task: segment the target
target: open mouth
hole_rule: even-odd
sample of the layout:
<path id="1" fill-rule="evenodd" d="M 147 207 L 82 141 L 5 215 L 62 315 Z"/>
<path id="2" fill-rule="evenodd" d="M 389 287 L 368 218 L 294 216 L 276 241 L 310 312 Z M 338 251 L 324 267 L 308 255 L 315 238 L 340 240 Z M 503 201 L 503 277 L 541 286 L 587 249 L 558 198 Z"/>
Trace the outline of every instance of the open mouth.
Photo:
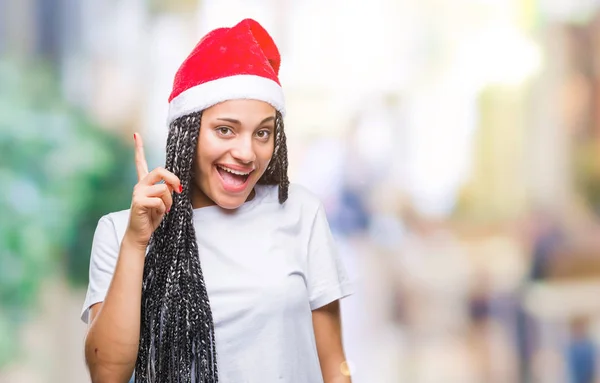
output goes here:
<path id="1" fill-rule="evenodd" d="M 230 168 L 220 165 L 216 165 L 217 172 L 218 172 L 223 182 L 223 186 L 230 191 L 240 191 L 244 189 L 246 185 L 250 175 L 253 171 L 242 171 L 234 170 Z"/>

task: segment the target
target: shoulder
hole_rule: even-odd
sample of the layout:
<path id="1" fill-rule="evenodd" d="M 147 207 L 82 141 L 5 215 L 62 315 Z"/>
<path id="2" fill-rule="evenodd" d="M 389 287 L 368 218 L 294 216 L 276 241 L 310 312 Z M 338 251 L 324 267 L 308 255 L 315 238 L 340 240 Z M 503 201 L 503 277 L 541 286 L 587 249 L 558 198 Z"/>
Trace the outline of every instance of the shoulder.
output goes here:
<path id="1" fill-rule="evenodd" d="M 117 242 L 120 242 L 125 232 L 129 218 L 130 209 L 124 210 L 109 213 L 101 217 L 98 222 L 95 237 L 102 237 L 106 240 L 116 239 Z"/>
<path id="2" fill-rule="evenodd" d="M 298 203 L 309 208 L 317 209 L 321 206 L 321 202 L 317 195 L 306 187 L 302 185 L 293 183 L 289 185 L 289 189 L 288 200 L 294 203 Z"/>
<path id="3" fill-rule="evenodd" d="M 100 218 L 100 221 L 104 221 L 109 222 L 117 227 L 127 224 L 129 219 L 130 209 L 126 209 L 126 210 L 111 212 L 105 215 Z"/>
<path id="4" fill-rule="evenodd" d="M 304 210 L 310 210 L 315 211 L 319 209 L 322 203 L 315 193 L 304 186 L 296 183 L 290 183 L 288 190 L 288 198 L 284 205 L 285 207 L 294 208 L 300 207 Z M 265 185 L 264 188 L 265 199 L 269 202 L 278 203 L 279 185 Z"/>

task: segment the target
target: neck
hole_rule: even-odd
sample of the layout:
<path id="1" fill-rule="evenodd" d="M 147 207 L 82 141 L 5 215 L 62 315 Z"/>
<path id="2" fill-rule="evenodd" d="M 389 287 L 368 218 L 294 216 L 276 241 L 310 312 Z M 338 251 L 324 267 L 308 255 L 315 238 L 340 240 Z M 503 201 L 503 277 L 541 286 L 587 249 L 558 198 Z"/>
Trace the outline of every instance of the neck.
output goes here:
<path id="1" fill-rule="evenodd" d="M 193 209 L 196 209 L 215 205 L 215 202 L 208 198 L 205 193 L 201 191 L 198 187 L 194 186 L 192 192 L 191 200 Z"/>

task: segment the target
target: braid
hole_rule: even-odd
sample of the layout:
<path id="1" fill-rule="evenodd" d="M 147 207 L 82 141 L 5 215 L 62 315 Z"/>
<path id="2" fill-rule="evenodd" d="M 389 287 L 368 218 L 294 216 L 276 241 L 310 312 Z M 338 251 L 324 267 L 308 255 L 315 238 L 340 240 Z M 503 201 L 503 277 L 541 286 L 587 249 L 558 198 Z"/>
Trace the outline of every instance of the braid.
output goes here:
<path id="1" fill-rule="evenodd" d="M 287 174 L 288 166 L 288 154 L 287 150 L 286 137 L 284 129 L 283 119 L 281 113 L 276 112 L 275 127 L 276 132 L 275 139 L 275 146 L 273 156 L 264 174 L 258 182 L 260 184 L 275 185 L 279 185 L 279 202 L 283 203 L 287 200 L 288 196 L 289 182 Z"/>
<path id="2" fill-rule="evenodd" d="M 192 166 L 195 156 L 201 117 L 201 111 L 177 119 L 171 125 L 167 143 L 166 168 L 180 178 L 184 193 L 173 193 L 173 206 L 151 238 L 145 262 L 142 295 L 140 342 L 135 374 L 135 383 L 175 382 L 190 383 L 218 383 L 218 377 L 213 319 L 200 262 L 193 223 L 193 211 L 189 195 L 192 181 Z"/>
<path id="3" fill-rule="evenodd" d="M 190 196 L 192 177 L 192 166 L 195 158 L 201 118 L 201 111 L 176 119 L 171 125 L 166 148 L 166 169 L 178 176 L 182 183 L 183 193 L 173 193 L 173 205 L 151 238 L 145 262 L 142 290 L 140 340 L 135 372 L 135 383 L 175 382 L 182 383 L 218 383 L 218 376 L 214 324 L 209 300 L 200 263 L 193 220 L 193 211 Z M 284 203 L 288 197 L 289 180 L 287 176 L 288 162 L 286 139 L 282 115 L 277 111 L 275 124 L 276 136 L 272 160 L 258 184 L 279 185 L 279 202 Z"/>

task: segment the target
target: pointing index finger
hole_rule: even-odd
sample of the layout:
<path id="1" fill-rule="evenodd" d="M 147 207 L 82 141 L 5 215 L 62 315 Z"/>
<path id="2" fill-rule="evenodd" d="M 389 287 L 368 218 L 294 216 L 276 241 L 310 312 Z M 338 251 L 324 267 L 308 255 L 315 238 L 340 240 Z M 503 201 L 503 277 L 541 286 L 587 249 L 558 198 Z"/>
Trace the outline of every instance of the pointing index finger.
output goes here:
<path id="1" fill-rule="evenodd" d="M 135 158 L 136 168 L 138 176 L 138 181 L 142 180 L 148 173 L 148 167 L 147 162 L 145 156 L 142 137 L 139 133 L 134 133 L 135 151 Z"/>

